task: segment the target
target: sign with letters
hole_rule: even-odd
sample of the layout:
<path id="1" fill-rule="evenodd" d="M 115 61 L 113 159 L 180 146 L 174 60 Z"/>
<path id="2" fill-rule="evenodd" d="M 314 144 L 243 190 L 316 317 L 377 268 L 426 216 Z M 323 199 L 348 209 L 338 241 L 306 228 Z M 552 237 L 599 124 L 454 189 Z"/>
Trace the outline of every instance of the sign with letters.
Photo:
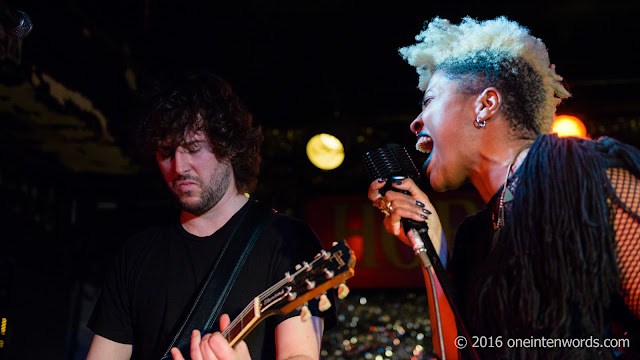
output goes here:
<path id="1" fill-rule="evenodd" d="M 325 248 L 330 248 L 333 241 L 345 239 L 354 253 L 357 260 L 355 270 L 357 275 L 348 281 L 351 288 L 372 288 L 417 287 L 425 286 L 419 259 L 414 255 L 413 250 L 385 230 L 383 223 L 384 214 L 372 206 L 366 196 L 358 195 L 341 195 L 313 198 L 307 204 L 306 219 L 321 239 Z M 447 240 L 451 249 L 456 229 L 465 217 L 480 210 L 483 203 L 479 196 L 473 189 L 428 194 L 439 214 Z"/>

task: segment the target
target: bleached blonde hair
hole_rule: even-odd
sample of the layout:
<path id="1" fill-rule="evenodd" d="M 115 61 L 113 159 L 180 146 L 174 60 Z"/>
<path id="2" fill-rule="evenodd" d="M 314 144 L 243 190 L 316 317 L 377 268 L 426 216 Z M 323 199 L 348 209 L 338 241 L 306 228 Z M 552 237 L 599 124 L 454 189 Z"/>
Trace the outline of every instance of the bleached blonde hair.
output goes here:
<path id="1" fill-rule="evenodd" d="M 482 91 L 479 85 L 494 86 L 507 97 L 505 103 L 507 117 L 514 127 L 537 133 L 550 131 L 557 105 L 570 94 L 561 83 L 562 79 L 555 71 L 555 66 L 550 64 L 547 48 L 541 40 L 530 35 L 528 29 L 504 17 L 483 21 L 478 21 L 466 16 L 459 25 L 452 25 L 449 20 L 436 17 L 416 37 L 418 43 L 399 49 L 400 54 L 414 67 L 419 75 L 419 88 L 424 92 L 433 73 L 441 68 L 444 73 L 467 82 L 463 85 L 475 85 L 473 91 Z M 507 93 L 515 81 L 523 84 L 516 84 L 514 94 Z M 499 83 L 508 83 L 501 90 Z M 523 99 L 530 104 L 522 104 Z"/>

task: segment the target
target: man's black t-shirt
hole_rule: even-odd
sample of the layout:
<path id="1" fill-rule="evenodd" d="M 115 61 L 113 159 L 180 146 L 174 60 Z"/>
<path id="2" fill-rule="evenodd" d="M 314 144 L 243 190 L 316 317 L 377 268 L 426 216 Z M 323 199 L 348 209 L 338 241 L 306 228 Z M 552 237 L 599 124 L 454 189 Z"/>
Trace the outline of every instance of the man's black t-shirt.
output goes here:
<path id="1" fill-rule="evenodd" d="M 133 359 L 159 359 L 167 346 L 178 322 L 182 321 L 202 283 L 239 220 L 241 213 L 247 209 L 247 204 L 219 230 L 207 237 L 197 237 L 187 232 L 178 222 L 151 228 L 135 236 L 126 243 L 106 277 L 102 292 L 87 326 L 97 334 L 118 343 L 133 344 Z M 265 230 L 248 257 L 221 311 L 229 314 L 232 320 L 258 295 L 283 278 L 286 271 L 292 271 L 297 263 L 311 260 L 321 249 L 321 244 L 312 229 L 305 223 L 282 214 L 277 214 L 274 220 Z M 300 313 L 295 311 L 286 315 L 269 317 L 258 325 L 245 339 L 253 359 L 275 359 L 275 327 L 282 321 Z M 335 309 L 321 314 L 317 309 L 317 302 L 311 302 L 309 307 L 313 315 L 326 317 L 325 326 L 330 326 L 335 320 Z"/>

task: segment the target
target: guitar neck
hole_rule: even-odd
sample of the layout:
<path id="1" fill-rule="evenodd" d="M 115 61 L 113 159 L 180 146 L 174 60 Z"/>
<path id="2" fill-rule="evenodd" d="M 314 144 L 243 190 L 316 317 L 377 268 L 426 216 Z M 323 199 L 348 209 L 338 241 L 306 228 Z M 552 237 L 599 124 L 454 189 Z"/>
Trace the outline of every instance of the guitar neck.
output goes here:
<path id="1" fill-rule="evenodd" d="M 343 242 L 338 244 L 328 251 L 322 250 L 310 263 L 304 262 L 296 268 L 294 273 L 285 273 L 285 277 L 258 296 L 236 317 L 222 333 L 232 347 L 245 338 L 249 332 L 268 316 L 276 314 L 286 314 L 297 308 L 306 308 L 306 303 L 316 297 L 324 298 L 327 303 L 329 302 L 324 294 L 328 290 L 342 283 L 354 275 L 355 258 L 350 248 Z M 323 309 L 320 305 L 319 310 L 325 311 L 331 304 Z"/>
<path id="2" fill-rule="evenodd" d="M 222 333 L 222 334 L 232 347 L 245 338 L 251 330 L 255 328 L 262 319 L 260 308 L 260 301 L 259 297 L 256 297 L 252 304 L 248 305 L 242 313 L 232 321 L 226 329 Z"/>

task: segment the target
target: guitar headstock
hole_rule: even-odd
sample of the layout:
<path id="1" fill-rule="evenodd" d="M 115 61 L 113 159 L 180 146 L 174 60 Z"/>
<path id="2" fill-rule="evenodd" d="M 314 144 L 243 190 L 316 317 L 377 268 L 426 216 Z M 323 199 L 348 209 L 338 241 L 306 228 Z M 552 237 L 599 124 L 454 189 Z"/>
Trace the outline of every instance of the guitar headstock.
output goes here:
<path id="1" fill-rule="evenodd" d="M 297 308 L 302 306 L 315 297 L 322 296 L 325 292 L 334 287 L 338 287 L 338 297 L 343 298 L 349 291 L 343 283 L 355 274 L 355 257 L 352 251 L 343 240 L 342 242 L 334 243 L 333 248 L 319 252 L 312 261 L 303 263 L 299 265 L 282 279 L 268 296 L 262 299 L 261 310 L 264 316 L 270 313 L 276 313 L 285 314 Z M 321 299 L 320 309 L 324 311 L 323 307 L 328 308 Z"/>
<path id="2" fill-rule="evenodd" d="M 348 289 L 344 283 L 349 278 L 354 276 L 355 258 L 353 252 L 344 242 L 334 243 L 332 249 L 324 250 L 317 254 L 313 260 L 301 264 L 294 270 L 286 274 L 284 278 L 254 299 L 253 303 L 248 305 L 239 316 L 235 318 L 223 332 L 223 336 L 228 340 L 230 345 L 234 346 L 248 334 L 260 321 L 271 315 L 288 313 L 301 306 L 301 317 L 303 321 L 311 316 L 305 304 L 310 300 L 316 297 L 320 297 L 318 307 L 323 312 L 331 306 L 325 294 L 328 289 L 338 286 L 338 297 L 342 299 L 348 294 Z"/>

